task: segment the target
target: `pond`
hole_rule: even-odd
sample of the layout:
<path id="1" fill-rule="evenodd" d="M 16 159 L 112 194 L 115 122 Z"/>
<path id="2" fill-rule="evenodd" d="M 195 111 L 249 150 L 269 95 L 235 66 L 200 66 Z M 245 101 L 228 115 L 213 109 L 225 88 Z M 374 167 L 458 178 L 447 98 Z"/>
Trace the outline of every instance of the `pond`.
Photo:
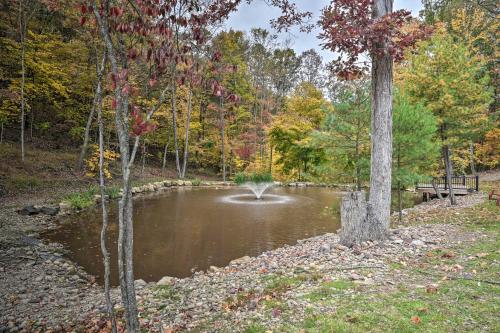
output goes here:
<path id="1" fill-rule="evenodd" d="M 342 193 L 330 188 L 308 187 L 276 187 L 268 189 L 260 201 L 246 188 L 211 188 L 185 187 L 134 198 L 134 262 L 135 278 L 147 281 L 156 281 L 167 275 L 180 278 L 190 276 L 195 271 L 208 269 L 211 265 L 221 267 L 227 265 L 231 260 L 245 256 L 257 256 L 263 252 L 294 243 L 298 240 L 336 231 L 340 228 L 339 207 Z M 101 212 L 96 208 L 59 219 L 60 228 L 48 232 L 43 236 L 50 241 L 60 243 L 70 250 L 69 258 L 80 265 L 102 282 L 103 268 L 100 246 Z M 117 285 L 116 260 L 117 219 L 115 202 L 110 208 L 109 245 L 111 249 L 112 283 Z M 415 196 L 407 193 L 403 206 L 409 207 L 416 203 Z"/>

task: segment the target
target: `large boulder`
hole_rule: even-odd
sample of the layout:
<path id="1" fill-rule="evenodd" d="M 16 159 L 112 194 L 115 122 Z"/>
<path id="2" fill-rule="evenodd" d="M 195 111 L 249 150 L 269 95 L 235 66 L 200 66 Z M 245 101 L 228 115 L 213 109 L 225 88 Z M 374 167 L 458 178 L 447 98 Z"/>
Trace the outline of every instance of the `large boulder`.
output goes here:
<path id="1" fill-rule="evenodd" d="M 47 215 L 54 216 L 58 214 L 60 210 L 60 207 L 50 207 L 44 206 L 40 208 L 40 212 Z"/>

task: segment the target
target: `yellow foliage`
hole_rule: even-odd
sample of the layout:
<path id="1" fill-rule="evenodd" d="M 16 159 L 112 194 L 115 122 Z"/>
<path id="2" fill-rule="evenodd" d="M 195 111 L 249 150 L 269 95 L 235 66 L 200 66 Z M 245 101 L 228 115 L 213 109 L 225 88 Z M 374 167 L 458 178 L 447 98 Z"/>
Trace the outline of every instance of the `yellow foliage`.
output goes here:
<path id="1" fill-rule="evenodd" d="M 99 146 L 95 144 L 91 146 L 92 151 L 92 155 L 86 160 L 86 171 L 87 169 L 86 175 L 93 178 L 97 176 L 99 171 Z M 103 155 L 103 171 L 104 175 L 107 179 L 111 179 L 112 176 L 109 170 L 109 166 L 110 162 L 114 161 L 119 158 L 120 154 L 110 150 L 104 150 Z"/>
<path id="2" fill-rule="evenodd" d="M 482 144 L 476 144 L 476 154 L 481 164 L 491 168 L 495 168 L 500 166 L 500 128 L 495 128 L 486 133 L 484 141 Z"/>

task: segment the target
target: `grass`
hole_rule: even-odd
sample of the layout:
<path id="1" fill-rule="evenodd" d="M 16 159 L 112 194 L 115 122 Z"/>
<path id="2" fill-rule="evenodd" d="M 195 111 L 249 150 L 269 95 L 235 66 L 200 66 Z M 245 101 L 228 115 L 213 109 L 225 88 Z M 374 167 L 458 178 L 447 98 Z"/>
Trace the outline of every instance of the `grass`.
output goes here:
<path id="1" fill-rule="evenodd" d="M 431 222 L 461 224 L 466 231 L 478 232 L 473 236 L 475 240 L 463 242 L 451 248 L 443 248 L 430 251 L 411 264 L 405 265 L 393 262 L 390 267 L 399 271 L 394 273 L 411 277 L 411 281 L 406 281 L 391 288 L 384 288 L 380 286 L 358 289 L 353 282 L 344 280 L 323 282 L 314 290 L 303 296 L 312 306 L 305 317 L 296 324 L 283 319 L 281 326 L 271 329 L 255 322 L 246 332 L 272 332 L 331 333 L 391 332 L 398 333 L 423 332 L 435 333 L 450 332 L 500 332 L 500 286 L 485 281 L 499 282 L 500 246 L 500 208 L 493 202 L 486 202 L 475 207 L 454 211 L 444 211 Z M 301 278 L 295 277 L 270 276 L 265 287 L 271 290 L 287 290 L 300 284 Z M 277 297 L 270 300 L 265 309 L 278 307 L 286 301 Z M 425 286 L 431 283 L 437 285 L 437 289 L 415 287 L 419 284 Z M 318 309 L 329 308 L 335 310 L 328 312 Z M 446 271 L 447 267 L 460 267 Z M 287 307 L 280 307 L 285 314 Z"/>
<path id="2" fill-rule="evenodd" d="M 83 209 L 91 206 L 95 204 L 95 200 L 94 196 L 99 193 L 99 189 L 95 186 L 91 186 L 85 191 L 72 193 L 66 196 L 64 200 L 68 202 L 73 208 L 78 209 Z"/>

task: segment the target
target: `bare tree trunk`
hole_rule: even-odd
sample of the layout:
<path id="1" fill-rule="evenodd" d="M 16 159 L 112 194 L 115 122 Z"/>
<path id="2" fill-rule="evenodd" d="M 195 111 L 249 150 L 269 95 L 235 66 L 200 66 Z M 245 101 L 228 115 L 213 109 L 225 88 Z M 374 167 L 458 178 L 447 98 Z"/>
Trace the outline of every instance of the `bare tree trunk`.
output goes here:
<path id="1" fill-rule="evenodd" d="M 168 127 L 168 121 L 167 123 L 167 141 L 164 147 L 163 157 L 162 166 L 162 171 L 165 171 L 166 165 L 166 160 L 168 149 L 170 142 L 170 135 Z"/>
<path id="2" fill-rule="evenodd" d="M 392 89 L 393 61 L 391 55 L 372 55 L 372 110 L 371 133 L 371 165 L 368 219 L 371 239 L 384 239 L 385 235 L 389 228 L 390 219 L 392 152 Z M 373 7 L 374 16 L 376 19 L 392 12 L 392 0 L 375 0 Z"/>
<path id="3" fill-rule="evenodd" d="M 470 159 L 470 163 L 471 173 L 472 175 L 476 175 L 477 172 L 476 172 L 474 156 L 474 144 L 471 142 L 469 146 Z"/>
<path id="4" fill-rule="evenodd" d="M 401 184 L 399 181 L 397 185 L 398 187 L 398 213 L 399 223 L 402 223 L 402 197 Z"/>
<path id="5" fill-rule="evenodd" d="M 442 196 L 440 191 L 437 185 L 436 184 L 434 178 L 431 183 L 432 183 L 433 188 L 435 191 L 438 198 L 439 199 L 443 199 L 443 196 Z"/>
<path id="6" fill-rule="evenodd" d="M 445 162 L 445 166 L 446 178 L 448 186 L 448 195 L 450 200 L 450 204 L 452 205 L 456 205 L 456 200 L 454 195 L 454 191 L 452 182 L 453 170 L 450 151 L 448 144 L 443 147 L 443 154 Z"/>
<path id="7" fill-rule="evenodd" d="M 20 32 L 21 54 L 21 87 L 20 85 L 21 93 L 21 122 L 20 126 L 21 131 L 20 135 L 21 147 L 21 157 L 23 163 L 25 160 L 25 149 L 24 140 L 25 118 L 25 100 L 24 96 L 25 80 L 25 38 L 26 20 L 25 13 L 23 7 L 23 0 L 19 0 L 19 26 Z"/>
<path id="8" fill-rule="evenodd" d="M 97 88 L 93 100 L 91 110 L 88 116 L 84 133 L 84 139 L 78 161 L 77 162 L 77 170 L 82 170 L 83 166 L 83 162 L 85 157 L 88 146 L 90 130 L 95 111 L 97 100 Z"/>
<path id="9" fill-rule="evenodd" d="M 0 144 L 4 143 L 3 142 L 4 126 L 4 122 L 1 123 L 0 138 Z"/>
<path id="10" fill-rule="evenodd" d="M 342 225 L 356 225 L 364 230 L 354 231 L 350 228 L 345 229 L 352 231 L 355 236 L 349 236 L 343 232 L 341 241 L 345 244 L 350 245 L 368 240 L 380 240 L 384 239 L 389 228 L 390 218 L 391 192 L 392 150 L 392 89 L 393 61 L 390 54 L 372 54 L 372 88 L 371 143 L 371 166 L 369 199 L 366 209 L 366 219 L 358 224 L 348 220 L 352 214 L 342 213 Z M 392 0 L 375 0 L 373 4 L 373 17 L 376 19 L 392 12 Z M 357 197 L 356 202 L 346 203 L 346 207 L 356 206 L 360 207 L 365 203 Z M 385 49 L 386 45 L 382 44 L 377 46 Z"/>
<path id="11" fill-rule="evenodd" d="M 175 80 L 172 80 L 172 97 L 171 101 L 172 105 L 172 115 L 174 143 L 176 166 L 177 175 L 180 179 L 181 177 L 181 172 L 179 156 L 179 148 L 177 136 L 177 123 L 176 102 L 176 85 Z"/>
<path id="12" fill-rule="evenodd" d="M 188 105 L 186 122 L 185 131 L 184 153 L 183 160 L 183 164 L 181 176 L 182 179 L 185 178 L 188 159 L 189 143 L 189 133 L 190 121 L 192 110 L 192 93 L 191 88 L 189 85 L 188 100 Z"/>
<path id="13" fill-rule="evenodd" d="M 107 206 L 106 201 L 106 192 L 104 172 L 104 128 L 102 114 L 102 78 L 105 68 L 106 56 L 104 52 L 101 66 L 98 70 L 97 77 L 97 85 L 93 108 L 94 111 L 97 103 L 99 134 L 99 184 L 101 197 L 102 219 L 103 223 L 101 228 L 100 241 L 104 264 L 104 283 L 106 306 L 109 318 L 110 319 L 113 333 L 117 332 L 116 322 L 113 309 L 113 305 L 110 294 L 110 256 L 107 247 L 107 231 L 109 223 Z"/>
<path id="14" fill-rule="evenodd" d="M 141 170 L 141 178 L 143 178 L 145 169 L 146 151 L 146 143 L 144 140 L 143 144 L 142 149 L 141 163 L 142 161 Z"/>
<path id="15" fill-rule="evenodd" d="M 224 183 L 226 180 L 226 171 L 225 150 L 225 123 L 224 119 L 223 100 L 223 96 L 221 96 L 220 99 L 220 125 L 221 145 L 221 154 L 222 172 L 222 176 Z"/>

